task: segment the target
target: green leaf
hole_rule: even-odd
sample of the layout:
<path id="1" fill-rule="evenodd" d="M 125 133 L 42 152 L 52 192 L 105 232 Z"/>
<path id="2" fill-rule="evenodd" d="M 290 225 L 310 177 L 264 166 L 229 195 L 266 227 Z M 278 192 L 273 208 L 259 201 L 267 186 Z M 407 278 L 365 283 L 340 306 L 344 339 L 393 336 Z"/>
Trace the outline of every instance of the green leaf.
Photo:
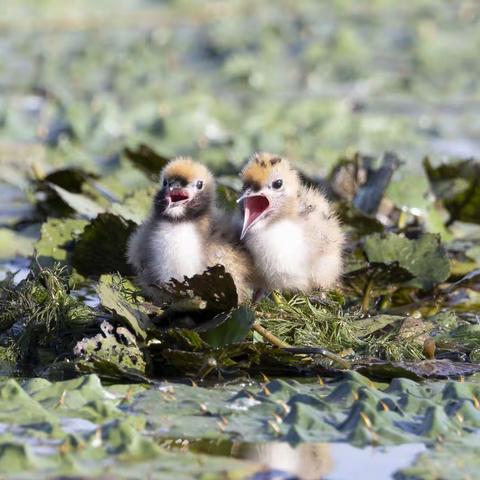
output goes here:
<path id="1" fill-rule="evenodd" d="M 185 278 L 183 282 L 173 279 L 170 283 L 165 286 L 158 288 L 158 292 L 164 296 L 166 301 L 170 301 L 169 312 L 176 313 L 196 311 L 209 317 L 229 311 L 238 306 L 238 298 L 236 287 L 230 274 L 226 272 L 224 266 L 220 265 L 216 265 L 212 267 L 208 267 L 206 271 L 188 278 Z"/>
<path id="2" fill-rule="evenodd" d="M 450 269 L 446 250 L 442 244 L 438 235 L 430 234 L 423 234 L 417 239 L 410 239 L 394 234 L 374 234 L 365 238 L 364 249 L 370 263 L 383 263 L 389 265 L 395 263 L 412 274 L 415 278 L 409 281 L 408 285 L 428 290 L 437 284 L 444 281 L 449 277 Z"/>
<path id="3" fill-rule="evenodd" d="M 437 198 L 443 200 L 445 206 L 450 214 L 450 218 L 449 223 L 459 220 L 465 222 L 480 223 L 480 161 L 475 159 L 470 159 L 457 162 L 451 162 L 435 167 L 431 164 L 429 158 L 425 158 L 423 164 L 426 171 L 433 190 Z"/>
<path id="4" fill-rule="evenodd" d="M 99 178 L 99 176 L 79 168 L 64 168 L 62 169 L 55 170 L 47 175 L 41 181 L 50 184 L 54 184 L 72 193 L 81 193 L 83 185 Z"/>
<path id="5" fill-rule="evenodd" d="M 72 265 L 79 273 L 85 276 L 97 276 L 107 273 L 112 273 L 119 272 L 124 275 L 131 275 L 132 271 L 126 260 L 127 241 L 137 225 L 131 220 L 125 220 L 120 216 L 110 213 L 102 213 L 87 225 L 84 230 L 75 246 L 72 257 Z"/>
<path id="6" fill-rule="evenodd" d="M 76 362 L 77 368 L 83 373 L 95 373 L 110 381 L 139 381 L 143 383 L 148 382 L 145 376 L 146 364 L 144 357 L 137 344 L 135 337 L 125 327 L 119 327 L 115 328 L 107 322 L 103 322 L 101 326 L 102 332 L 93 337 L 87 337 L 78 342 L 74 349 L 74 355 L 80 359 Z"/>
<path id="7" fill-rule="evenodd" d="M 41 267 L 52 267 L 55 263 L 66 264 L 72 247 L 73 241 L 77 239 L 81 234 L 88 222 L 84 220 L 70 219 L 50 219 L 42 225 L 40 239 L 36 242 L 35 247 L 36 260 Z"/>
<path id="8" fill-rule="evenodd" d="M 29 256 L 33 251 L 34 239 L 25 236 L 20 233 L 8 228 L 0 228 L 0 260 L 8 260 L 13 257 L 22 256 Z"/>
<path id="9" fill-rule="evenodd" d="M 255 319 L 255 315 L 253 310 L 246 306 L 241 306 L 227 314 L 220 315 L 214 318 L 215 326 L 211 329 L 208 324 L 203 324 L 198 330 L 202 332 L 201 336 L 207 343 L 213 347 L 220 347 L 235 343 L 239 343 L 243 341 L 249 332 L 252 325 Z"/>
<path id="10" fill-rule="evenodd" d="M 149 176 L 157 179 L 161 171 L 165 167 L 169 160 L 168 158 L 159 154 L 145 144 L 141 144 L 138 148 L 134 150 L 127 148 L 125 149 L 125 153 L 128 159 L 132 162 L 134 166 L 140 169 Z"/>
<path id="11" fill-rule="evenodd" d="M 121 318 L 125 325 L 129 327 L 138 338 L 145 339 L 146 337 L 146 328 L 150 323 L 148 316 L 132 304 L 131 304 L 124 299 L 118 290 L 116 290 L 113 286 L 102 281 L 97 285 L 97 290 L 102 306 L 114 313 Z"/>
<path id="12" fill-rule="evenodd" d="M 82 194 L 72 193 L 52 183 L 48 183 L 49 186 L 62 200 L 66 204 L 75 212 L 81 216 L 90 219 L 95 218 L 100 213 L 104 212 L 106 210 L 97 203 L 86 196 Z"/>

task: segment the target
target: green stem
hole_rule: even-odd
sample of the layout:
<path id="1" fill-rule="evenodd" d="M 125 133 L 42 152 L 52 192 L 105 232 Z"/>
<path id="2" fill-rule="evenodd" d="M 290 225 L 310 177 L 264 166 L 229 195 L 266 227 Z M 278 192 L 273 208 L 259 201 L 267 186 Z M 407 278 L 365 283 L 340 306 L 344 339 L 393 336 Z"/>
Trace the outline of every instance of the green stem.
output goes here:
<path id="1" fill-rule="evenodd" d="M 277 337 L 258 323 L 254 323 L 252 327 L 253 329 L 254 330 L 258 333 L 266 340 L 270 343 L 277 347 L 282 348 L 289 348 L 290 346 L 289 344 L 283 341 Z"/>
<path id="2" fill-rule="evenodd" d="M 369 280 L 364 290 L 361 304 L 363 312 L 367 312 L 369 310 L 370 296 L 373 286 L 374 275 L 372 275 Z"/>

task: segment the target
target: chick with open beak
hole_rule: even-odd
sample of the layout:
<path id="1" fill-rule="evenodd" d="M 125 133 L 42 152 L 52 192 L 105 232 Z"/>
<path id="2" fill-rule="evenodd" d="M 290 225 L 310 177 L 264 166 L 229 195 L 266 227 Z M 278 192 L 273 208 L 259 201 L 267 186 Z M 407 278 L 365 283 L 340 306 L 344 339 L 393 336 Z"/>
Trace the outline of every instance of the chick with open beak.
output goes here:
<path id="1" fill-rule="evenodd" d="M 250 256 L 234 237 L 232 224 L 216 204 L 216 186 L 214 177 L 205 166 L 188 158 L 180 157 L 169 162 L 162 172 L 160 188 L 154 199 L 152 210 L 148 218 L 136 231 L 129 240 L 128 253 L 128 261 L 135 269 L 139 282 L 150 296 L 155 300 L 157 289 L 153 286 L 160 286 L 167 283 L 172 279 L 182 280 L 187 277 L 203 273 L 207 267 L 219 264 L 224 266 L 226 271 L 231 274 L 236 286 L 240 301 L 245 300 L 249 295 L 251 268 Z"/>
<path id="2" fill-rule="evenodd" d="M 243 184 L 243 191 L 238 201 L 243 211 L 243 225 L 240 237 L 251 254 L 254 262 L 256 278 L 260 279 L 258 287 L 267 290 L 286 290 L 308 292 L 321 288 L 328 288 L 334 286 L 342 273 L 342 253 L 344 238 L 339 222 L 326 198 L 316 189 L 302 185 L 297 171 L 293 169 L 289 161 L 277 155 L 266 153 L 258 153 L 253 155 L 241 173 Z"/>

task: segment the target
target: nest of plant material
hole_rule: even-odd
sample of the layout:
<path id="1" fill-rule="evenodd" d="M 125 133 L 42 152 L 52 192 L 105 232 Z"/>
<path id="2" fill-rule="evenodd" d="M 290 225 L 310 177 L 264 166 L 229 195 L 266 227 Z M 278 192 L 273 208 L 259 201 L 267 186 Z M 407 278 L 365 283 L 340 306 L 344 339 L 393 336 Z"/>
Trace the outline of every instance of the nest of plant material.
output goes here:
<path id="1" fill-rule="evenodd" d="M 12 275 L 3 281 L 0 302 L 0 350 L 2 367 L 12 372 L 62 378 L 82 372 L 93 372 L 111 381 L 148 381 L 160 377 L 186 375 L 197 378 L 266 374 L 287 375 L 342 375 L 346 369 L 357 370 L 376 378 L 462 376 L 480 370 L 480 331 L 476 314 L 480 308 L 480 258 L 479 207 L 479 161 L 469 160 L 436 167 L 424 160 L 423 190 L 409 189 L 407 202 L 404 194 L 413 180 L 405 176 L 403 188 L 390 180 L 402 169 L 400 160 L 391 153 L 378 160 L 359 155 L 340 160 L 326 179 L 303 178 L 306 182 L 319 184 L 330 194 L 348 233 L 349 243 L 345 258 L 346 270 L 338 289 L 307 295 L 274 293 L 256 305 L 239 305 L 233 281 L 220 265 L 181 282 L 175 280 L 158 292 L 165 299 L 161 305 L 152 305 L 137 287 L 125 259 L 126 241 L 149 209 L 155 190 L 155 179 L 167 160 L 145 145 L 125 153 L 131 165 L 147 174 L 144 188 L 114 196 L 102 182 L 107 179 L 76 169 L 61 169 L 33 182 L 33 220 L 43 222 L 27 278 L 16 284 Z M 236 194 L 228 177 L 220 178 L 219 199 L 227 209 L 234 208 Z"/>

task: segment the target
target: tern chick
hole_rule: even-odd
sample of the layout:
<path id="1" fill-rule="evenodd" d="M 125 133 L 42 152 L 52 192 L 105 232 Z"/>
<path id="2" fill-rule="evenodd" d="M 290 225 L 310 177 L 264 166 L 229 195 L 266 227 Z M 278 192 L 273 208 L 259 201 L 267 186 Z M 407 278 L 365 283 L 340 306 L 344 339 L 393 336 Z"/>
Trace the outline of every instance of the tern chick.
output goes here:
<path id="1" fill-rule="evenodd" d="M 289 161 L 279 156 L 266 153 L 260 153 L 253 156 L 241 173 L 243 184 L 242 194 L 238 201 L 243 208 L 244 218 L 242 231 L 240 236 L 253 258 L 256 277 L 261 279 L 259 287 L 266 290 L 295 291 L 310 292 L 316 289 L 333 287 L 342 273 L 342 251 L 344 239 L 339 222 L 328 201 L 317 189 L 302 185 L 298 172 L 293 169 Z"/>
<path id="2" fill-rule="evenodd" d="M 230 223 L 223 212 L 216 207 L 216 184 L 212 173 L 203 165 L 196 162 L 189 158 L 179 157 L 168 163 L 162 172 L 160 189 L 155 197 L 150 215 L 130 238 L 128 248 L 128 261 L 135 269 L 139 282 L 154 301 L 156 296 L 156 286 L 166 285 L 171 279 L 182 281 L 187 277 L 203 273 L 207 267 L 219 264 L 225 267 L 226 272 L 230 273 L 235 283 L 240 302 L 248 298 L 249 292 L 249 277 L 252 269 L 249 255 L 239 243 L 235 244 L 233 232 L 229 227 Z"/>

